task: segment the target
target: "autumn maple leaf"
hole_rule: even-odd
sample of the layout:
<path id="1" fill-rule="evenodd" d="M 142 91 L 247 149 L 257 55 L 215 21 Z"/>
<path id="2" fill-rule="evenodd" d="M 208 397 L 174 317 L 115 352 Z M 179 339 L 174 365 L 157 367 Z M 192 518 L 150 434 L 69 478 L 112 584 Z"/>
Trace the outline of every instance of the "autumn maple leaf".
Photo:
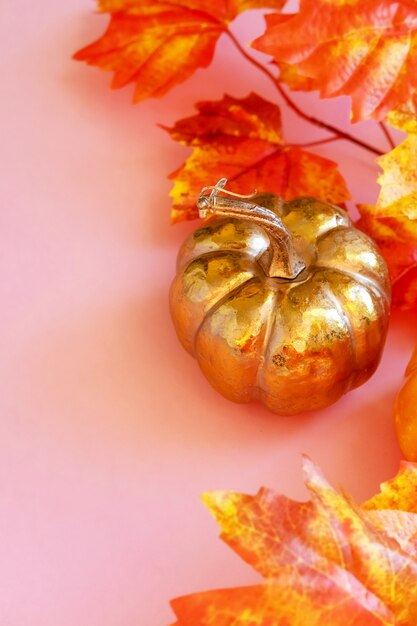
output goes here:
<path id="1" fill-rule="evenodd" d="M 412 0 L 308 0 L 301 0 L 299 13 L 291 15 L 267 15 L 267 32 L 253 43 L 254 47 L 273 56 L 278 64 L 287 64 L 294 68 L 292 72 L 284 72 L 281 78 L 288 81 L 290 87 L 319 89 L 322 97 L 349 95 L 352 99 L 352 121 L 370 118 L 381 120 L 392 110 L 400 109 L 415 96 L 417 87 L 417 3 Z M 303 86 L 302 77 L 310 79 Z"/>
<path id="2" fill-rule="evenodd" d="M 365 232 L 375 241 L 387 263 L 391 279 L 393 291 L 392 298 L 392 305 L 405 309 L 417 307 L 417 220 L 411 220 L 405 217 L 379 217 L 378 209 L 369 205 L 359 205 L 358 207 L 361 217 L 355 225 Z"/>
<path id="3" fill-rule="evenodd" d="M 400 104 L 397 108 L 390 111 L 387 117 L 387 121 L 393 126 L 408 133 L 417 133 L 417 92 L 414 92 L 413 96 L 407 101 Z"/>
<path id="4" fill-rule="evenodd" d="M 402 308 L 413 308 L 417 306 L 417 171 L 416 167 L 417 155 L 417 134 L 410 134 L 408 138 L 390 152 L 377 160 L 384 170 L 378 179 L 381 188 L 376 206 L 362 205 L 358 207 L 361 217 L 356 225 L 373 238 L 379 247 L 388 265 L 393 287 L 393 304 Z M 399 124 L 413 128 L 417 122 L 410 107 L 395 119 Z"/>
<path id="5" fill-rule="evenodd" d="M 110 22 L 105 34 L 95 42 L 76 53 L 74 58 L 114 72 L 112 87 L 119 88 L 131 82 L 137 83 L 134 99 L 137 103 L 149 97 L 159 97 L 167 92 L 175 85 L 187 79 L 198 68 L 208 66 L 212 60 L 217 40 L 227 29 L 228 24 L 240 13 L 248 9 L 265 8 L 280 8 L 286 0 L 99 0 L 100 11 L 110 13 Z"/>
<path id="6" fill-rule="evenodd" d="M 312 499 L 305 503 L 296 502 L 263 488 L 254 496 L 223 492 L 205 495 L 204 500 L 220 525 L 224 541 L 263 576 L 265 584 L 199 593 L 173 601 L 172 605 L 178 620 L 177 626 L 364 626 L 414 626 L 417 622 L 417 569 L 416 550 L 417 516 L 417 465 L 403 462 L 397 477 L 381 486 L 381 492 L 362 506 L 356 505 L 350 497 L 329 485 L 320 471 L 307 459 L 304 466 L 306 484 Z"/>
<path id="7" fill-rule="evenodd" d="M 193 153 L 180 168 L 169 176 L 175 181 L 171 194 L 173 198 L 173 222 L 198 217 L 195 199 L 202 187 L 226 176 L 238 193 L 249 193 L 255 190 L 272 192 L 288 200 L 301 195 L 312 196 L 336 204 L 341 204 L 350 197 L 345 183 L 334 162 L 295 146 L 285 145 L 282 134 L 280 109 L 254 93 L 245 98 L 239 99 L 228 96 L 217 102 L 201 102 L 196 105 L 198 113 L 191 117 L 178 121 L 173 128 L 167 129 L 174 140 L 193 148 Z"/>
<path id="8" fill-rule="evenodd" d="M 384 170 L 383 174 L 378 178 L 381 189 L 377 203 L 378 216 L 405 217 L 412 219 L 417 219 L 417 135 L 412 134 L 398 146 L 387 154 L 379 158 L 378 162 Z"/>

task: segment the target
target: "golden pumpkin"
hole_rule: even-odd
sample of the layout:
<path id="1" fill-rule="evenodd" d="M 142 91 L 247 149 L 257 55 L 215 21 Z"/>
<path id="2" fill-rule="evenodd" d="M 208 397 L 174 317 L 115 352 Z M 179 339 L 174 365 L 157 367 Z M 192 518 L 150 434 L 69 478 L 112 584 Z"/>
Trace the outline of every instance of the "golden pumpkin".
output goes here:
<path id="1" fill-rule="evenodd" d="M 251 201 L 238 199 L 224 189 L 226 178 L 213 187 L 203 189 L 197 203 L 202 217 L 212 217 L 186 240 L 179 252 L 177 274 L 170 291 L 171 313 L 179 339 L 187 351 L 196 358 L 207 379 L 222 394 L 234 402 L 247 402 L 258 399 L 277 414 L 293 414 L 330 405 L 347 391 L 364 383 L 374 372 L 379 362 L 386 336 L 390 304 L 390 288 L 386 265 L 372 241 L 354 227 L 345 210 L 321 201 L 305 197 L 286 202 L 272 194 L 258 194 Z"/>
<path id="2" fill-rule="evenodd" d="M 414 353 L 407 368 L 406 375 L 406 380 L 396 399 L 395 412 L 395 419 L 397 435 L 400 447 L 406 459 L 413 461 L 417 461 L 417 347 Z"/>

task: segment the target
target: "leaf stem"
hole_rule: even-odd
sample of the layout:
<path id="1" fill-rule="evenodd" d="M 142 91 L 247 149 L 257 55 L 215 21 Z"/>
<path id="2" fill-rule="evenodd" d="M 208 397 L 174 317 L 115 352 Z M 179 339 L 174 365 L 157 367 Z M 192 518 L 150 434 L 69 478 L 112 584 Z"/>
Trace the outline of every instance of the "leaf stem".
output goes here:
<path id="1" fill-rule="evenodd" d="M 342 130 L 334 126 L 305 113 L 287 94 L 278 80 L 269 69 L 259 62 L 246 51 L 232 32 L 228 29 L 224 31 L 229 37 L 242 56 L 266 75 L 272 82 L 288 106 L 298 115 L 310 123 L 315 125 L 338 136 L 338 138 L 347 140 L 379 156 L 384 154 L 382 151 L 365 142 Z M 384 134 L 388 133 L 384 126 Z M 389 141 L 392 141 L 391 136 Z"/>
<path id="2" fill-rule="evenodd" d="M 379 125 L 387 140 L 392 150 L 393 149 L 397 146 L 396 145 L 395 142 L 392 137 L 388 129 L 384 123 L 385 122 L 379 122 Z"/>
<path id="3" fill-rule="evenodd" d="M 306 143 L 288 143 L 285 145 L 292 147 L 298 147 L 305 148 L 320 145 L 325 144 L 343 139 L 342 137 L 335 135 L 334 136 L 327 138 Z"/>

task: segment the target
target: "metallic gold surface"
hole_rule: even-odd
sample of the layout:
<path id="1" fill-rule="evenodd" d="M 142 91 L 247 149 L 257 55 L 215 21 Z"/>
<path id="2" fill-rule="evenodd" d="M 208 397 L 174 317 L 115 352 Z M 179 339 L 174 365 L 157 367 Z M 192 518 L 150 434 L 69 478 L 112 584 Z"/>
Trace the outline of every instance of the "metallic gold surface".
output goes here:
<path id="1" fill-rule="evenodd" d="M 258 399 L 277 414 L 293 414 L 329 405 L 349 390 L 365 382 L 376 369 L 383 349 L 389 316 L 390 288 L 385 263 L 371 240 L 353 227 L 348 215 L 342 209 L 314 199 L 300 198 L 286 203 L 269 194 L 258 195 L 250 203 L 218 197 L 217 193 L 210 208 L 215 215 L 185 241 L 178 255 L 178 272 L 171 289 L 170 298 L 171 313 L 180 341 L 197 360 L 210 383 L 226 397 L 236 402 L 247 402 Z M 272 212 L 278 229 L 276 237 L 272 226 L 261 223 Z M 287 255 L 293 255 L 289 264 Z"/>

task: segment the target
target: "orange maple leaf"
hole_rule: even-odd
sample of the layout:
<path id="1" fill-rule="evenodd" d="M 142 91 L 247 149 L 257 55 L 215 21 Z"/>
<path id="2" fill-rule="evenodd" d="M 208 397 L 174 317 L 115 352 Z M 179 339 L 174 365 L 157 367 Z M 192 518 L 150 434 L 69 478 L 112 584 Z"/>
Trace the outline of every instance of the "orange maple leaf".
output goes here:
<path id="1" fill-rule="evenodd" d="M 397 477 L 381 486 L 381 493 L 361 506 L 355 504 L 350 497 L 329 485 L 315 466 L 307 459 L 304 465 L 306 485 L 311 495 L 311 502 L 298 503 L 264 488 L 254 496 L 223 492 L 205 495 L 204 500 L 220 525 L 223 540 L 264 577 L 265 583 L 254 586 L 205 592 L 174 600 L 172 606 L 178 619 L 177 626 L 320 626 L 415 626 L 417 619 L 417 561 L 416 556 L 417 516 L 416 511 L 417 465 L 403 462 Z"/>
<path id="2" fill-rule="evenodd" d="M 186 219 L 192 219 L 198 216 L 195 199 L 202 187 L 226 176 L 238 193 L 249 193 L 255 190 L 272 192 L 288 200 L 301 195 L 313 196 L 335 204 L 341 204 L 350 197 L 345 183 L 334 162 L 295 146 L 285 145 L 282 136 L 280 108 L 255 94 L 251 94 L 247 98 L 239 99 L 228 96 L 217 102 L 201 102 L 197 104 L 198 114 L 179 121 L 169 131 L 174 140 L 193 148 L 193 152 L 183 165 L 169 176 L 175 181 L 171 194 L 173 198 L 173 221 L 177 222 Z"/>
<path id="3" fill-rule="evenodd" d="M 368 234 L 377 244 L 387 263 L 393 288 L 392 305 L 406 309 L 417 307 L 417 221 L 402 217 L 380 217 L 377 208 L 367 205 L 359 205 L 358 207 L 361 217 L 355 225 Z"/>
<path id="4" fill-rule="evenodd" d="M 286 84 L 292 91 L 303 91 L 305 92 L 317 90 L 318 88 L 314 79 L 300 74 L 295 66 L 281 62 L 276 64 L 278 66 L 279 72 L 278 80 Z"/>
<path id="5" fill-rule="evenodd" d="M 149 97 L 159 97 L 167 92 L 175 85 L 187 79 L 198 67 L 207 67 L 212 60 L 218 38 L 226 31 L 229 23 L 240 13 L 248 9 L 265 8 L 280 8 L 287 0 L 99 0 L 99 10 L 110 13 L 111 18 L 106 33 L 95 42 L 76 53 L 73 58 L 114 72 L 112 88 L 120 88 L 131 82 L 137 83 L 134 99 L 137 103 Z"/>
<path id="6" fill-rule="evenodd" d="M 349 95 L 352 99 L 352 121 L 370 118 L 382 120 L 390 110 L 400 108 L 417 93 L 417 3 L 413 0 L 310 0 L 301 0 L 299 13 L 285 16 L 267 15 L 267 32 L 253 43 L 254 47 L 273 56 L 278 63 L 285 63 L 294 67 L 297 74 L 310 79 L 309 87 L 319 89 L 322 97 Z"/>
<path id="7" fill-rule="evenodd" d="M 410 99 L 388 113 L 387 120 L 391 125 L 400 129 L 408 133 L 417 133 L 417 93 L 416 91 Z"/>

